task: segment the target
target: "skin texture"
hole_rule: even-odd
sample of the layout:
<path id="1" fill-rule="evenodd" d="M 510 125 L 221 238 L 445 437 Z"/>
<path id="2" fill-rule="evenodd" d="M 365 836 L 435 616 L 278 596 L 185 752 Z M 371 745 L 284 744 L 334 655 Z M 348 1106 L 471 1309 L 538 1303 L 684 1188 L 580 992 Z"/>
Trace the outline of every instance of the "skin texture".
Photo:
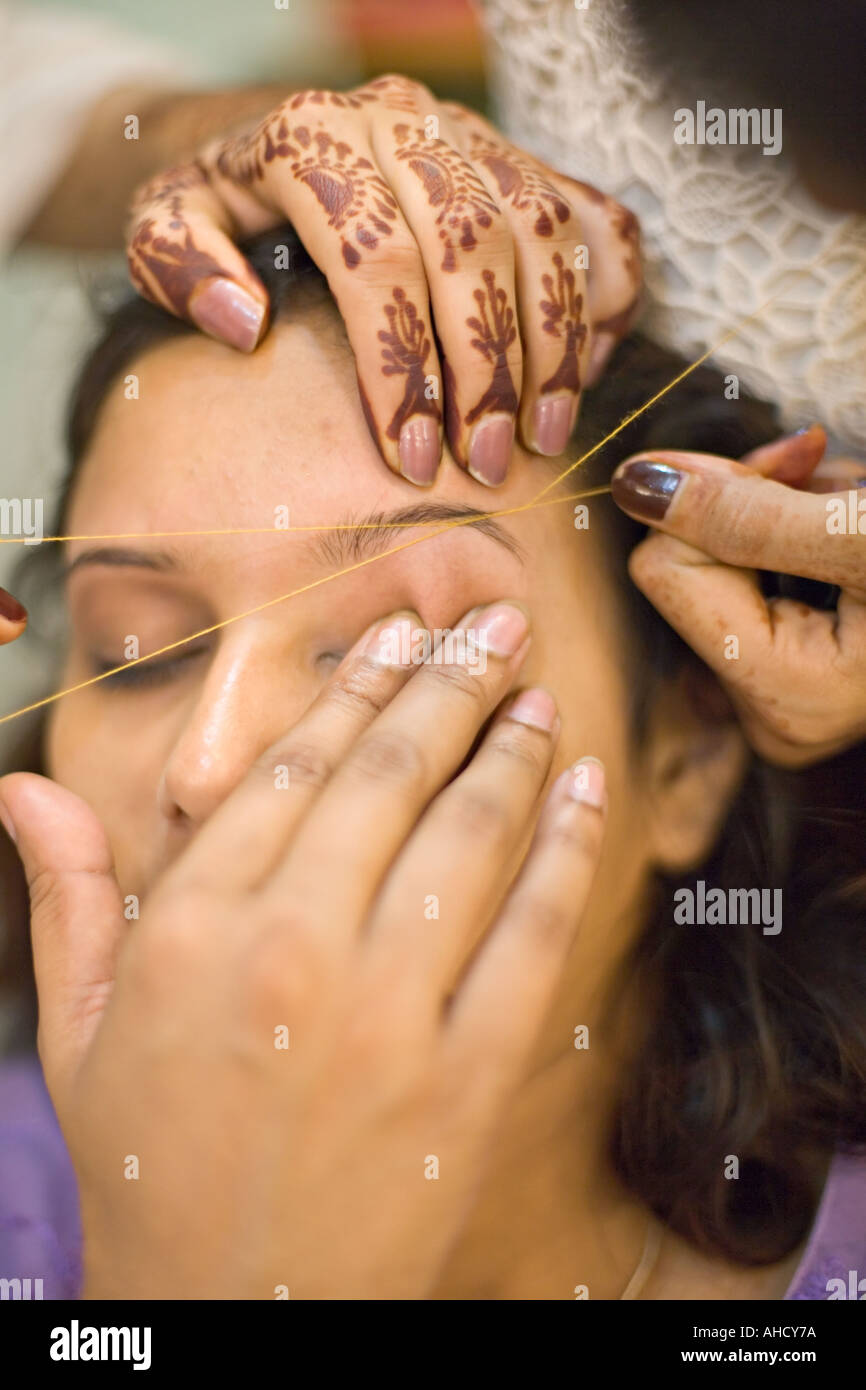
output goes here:
<path id="1" fill-rule="evenodd" d="M 627 740 L 628 639 L 604 562 L 603 527 L 575 532 L 568 504 L 504 519 L 509 547 L 469 526 L 432 539 L 244 620 L 197 644 L 162 683 L 138 688 L 103 682 L 53 706 L 47 737 L 48 772 L 62 787 L 49 806 L 41 780 L 18 774 L 0 784 L 34 888 L 34 945 L 42 1005 L 39 1049 L 83 1181 L 91 1254 L 88 1291 L 260 1297 L 281 1280 L 313 1297 L 570 1298 L 580 1282 L 596 1297 L 619 1297 L 641 1254 L 648 1215 L 610 1176 L 604 1156 L 606 1126 L 623 1057 L 640 1036 L 640 1001 L 629 1000 L 617 1028 L 602 1021 L 602 997 L 640 923 L 648 873 L 697 862 L 707 851 L 746 764 L 738 727 L 702 723 L 677 686 L 660 697 L 639 759 Z M 560 725 L 551 738 L 523 727 L 521 757 L 488 770 L 484 795 L 462 804 L 445 800 L 413 874 L 384 896 L 394 919 L 371 976 L 354 965 L 333 1009 L 330 971 L 310 977 L 303 939 L 258 957 L 254 978 L 244 958 L 263 896 L 232 906 L 241 881 L 273 862 L 284 804 L 272 787 L 273 749 L 312 717 L 343 653 L 383 612 L 414 609 L 429 628 L 453 626 L 468 609 L 508 596 L 534 618 L 532 643 L 486 677 L 488 714 L 511 688 L 546 687 L 556 694 Z M 129 401 L 115 388 L 104 409 L 70 509 L 69 530 L 94 533 L 264 526 L 285 502 L 295 526 L 389 511 L 419 496 L 381 469 L 364 427 L 348 350 L 331 312 L 313 310 L 275 328 L 252 359 L 201 338 L 166 344 L 139 360 L 140 400 Z M 79 563 L 68 581 L 72 636 L 62 680 L 70 684 L 120 660 L 130 633 L 147 652 L 358 560 L 360 547 L 332 535 L 320 557 L 305 536 L 243 535 L 123 543 L 137 550 L 173 550 L 177 571 Z M 489 984 L 469 1012 L 469 1050 L 424 1072 L 392 1133 L 344 1132 L 356 1110 L 346 1100 L 395 1085 L 395 1059 L 413 1057 L 413 1024 L 432 973 L 458 1000 L 466 966 L 517 869 L 539 807 L 538 792 L 587 751 L 606 764 L 609 807 L 603 852 L 565 836 L 543 882 L 563 885 L 574 943 L 550 957 L 555 914 L 510 983 Z M 312 802 L 310 751 L 303 760 L 300 865 L 276 897 L 282 916 L 291 912 L 299 874 L 314 872 L 298 901 L 333 895 L 316 937 L 330 961 L 344 959 L 351 887 L 383 836 L 401 844 L 401 766 L 379 758 L 375 780 L 345 776 L 340 794 Z M 285 1134 L 271 1124 L 283 1111 L 284 1072 L 262 1079 L 247 1040 L 223 1057 L 221 1039 L 234 1016 L 260 1017 L 269 1028 L 290 1009 L 303 1038 L 316 1029 L 318 1063 L 316 1125 L 292 1093 Z M 694 1255 L 670 1235 L 646 1297 L 778 1297 L 793 1263 L 751 1273 Z M 428 758 L 463 725 L 465 753 L 480 716 L 421 671 L 394 700 L 395 678 L 373 725 L 390 720 L 415 688 L 426 693 L 408 727 L 423 731 Z M 510 1088 L 489 1071 L 505 1040 L 520 1036 L 527 983 L 550 976 L 549 998 Z M 157 1206 L 145 1221 L 139 1199 L 100 1155 L 141 1150 L 158 1165 Z M 107 948 L 94 941 L 95 923 L 131 892 L 143 898 L 143 915 Z M 550 467 L 525 456 L 501 495 L 503 506 L 520 505 L 550 480 Z M 451 1161 L 433 1202 L 409 1181 L 422 1155 L 440 1148 Z M 476 501 L 473 482 L 449 461 L 433 496 L 452 505 Z M 451 1129 L 419 1102 L 456 1068 L 460 1084 L 446 1099 Z M 335 1143 L 374 1156 L 362 1179 L 330 1166 Z M 340 726 L 358 717 L 356 697 L 331 707 L 325 749 L 341 744 Z M 153 1094 L 162 1142 L 128 1106 L 142 1085 Z M 427 893 L 442 894 L 442 918 L 406 936 Z M 250 1204 L 241 1270 L 232 1215 Z M 446 924 L 477 898 L 474 916 L 455 939 Z M 231 1083 L 240 1045 L 257 1080 Z M 205 1183 L 198 1158 L 202 1133 L 216 1165 Z M 490 806 L 514 807 L 508 837 Z M 299 412 L 286 383 L 304 382 L 306 408 Z M 576 1025 L 590 1026 L 590 1049 L 574 1050 Z M 253 1141 L 225 1152 L 225 1127 Z M 265 1173 L 261 1135 L 277 1166 Z M 72 543 L 70 562 L 97 543 Z M 316 807 L 328 830 L 312 834 Z"/>
<path id="2" fill-rule="evenodd" d="M 267 329 L 266 293 L 230 238 L 280 222 L 288 211 L 325 270 L 337 220 L 344 227 L 353 206 L 357 228 L 352 264 L 400 245 L 401 283 L 337 284 L 353 344 L 369 378 L 359 390 L 370 433 L 390 465 L 426 485 L 439 465 L 443 412 L 455 456 L 468 467 L 467 429 L 485 421 L 493 426 L 482 460 L 489 484 L 501 480 L 508 466 L 514 395 L 519 392 L 521 438 L 537 447 L 543 418 L 554 436 L 574 422 L 581 384 L 591 383 L 636 313 L 640 283 L 639 229 L 633 213 L 589 185 L 563 179 L 514 148 L 476 114 L 453 104 L 439 104 L 426 89 L 403 78 L 384 78 L 352 93 L 306 92 L 287 98 L 272 89 L 182 95 L 124 89 L 96 104 L 72 161 L 26 235 L 65 245 L 109 245 L 119 206 L 134 183 L 164 166 L 140 188 L 128 232 L 131 274 L 143 293 L 237 345 L 253 346 Z M 866 587 L 866 545 L 855 535 L 845 547 L 826 531 L 824 514 L 795 495 L 762 486 L 746 494 L 727 485 L 733 471 L 720 459 L 711 478 L 699 459 L 702 484 L 689 487 L 634 559 L 631 577 L 716 672 L 737 707 L 754 749 L 783 766 L 802 766 L 839 751 L 862 737 L 866 660 L 861 597 Z M 760 476 L 816 493 L 863 487 L 864 462 L 843 458 L 819 463 L 815 427 L 754 466 Z M 798 606 L 765 605 L 756 599 L 755 570 L 773 568 L 832 580 L 843 558 L 841 624 Z M 474 330 L 490 291 L 479 270 L 504 290 L 502 352 Z M 142 112 L 141 139 L 119 153 L 116 128 L 130 109 Z M 574 245 L 582 240 L 590 249 L 591 271 L 585 282 L 568 268 Z M 375 144 L 374 156 L 348 177 L 345 163 L 358 141 Z M 428 326 L 430 305 L 447 327 L 440 365 Z M 25 625 L 0 614 L 0 645 L 20 638 Z M 727 661 L 723 637 L 734 632 L 749 660 Z M 203 312 L 204 298 L 214 286 L 240 296 Z M 429 135 L 418 114 L 437 116 L 440 134 Z M 313 216 L 296 197 L 299 188 L 313 195 Z M 737 560 L 722 548 L 738 535 Z M 404 229 L 390 187 L 408 214 Z M 288 144 L 291 130 L 302 131 L 298 150 Z M 705 601 L 692 602 L 698 577 Z M 799 468 L 804 447 L 810 451 L 809 467 Z M 280 176 L 292 158 L 293 180 Z M 234 125 L 239 134 L 211 139 Z M 513 333 L 503 326 L 514 308 Z M 515 242 L 509 252 L 502 221 Z M 376 224 L 357 220 L 365 209 Z M 562 250 L 549 250 L 562 232 Z"/>
<path id="3" fill-rule="evenodd" d="M 591 368 L 595 372 L 634 316 L 641 281 L 636 220 L 621 205 L 590 187 L 563 177 L 510 144 L 477 114 L 457 105 L 439 103 L 426 87 L 401 76 L 385 76 L 347 93 L 311 91 L 290 95 L 252 130 L 204 146 L 190 165 L 168 171 L 145 184 L 135 198 L 127 238 L 131 277 L 141 293 L 219 337 L 251 351 L 267 330 L 267 294 L 231 240 L 291 221 L 312 257 L 327 276 L 347 323 L 372 436 L 389 467 L 426 486 L 432 482 L 441 454 L 443 411 L 451 455 L 480 481 L 496 487 L 508 471 L 515 428 L 528 448 L 555 455 L 562 449 L 577 411 L 582 380 L 590 375 L 593 323 L 605 330 Z M 406 416 L 397 384 L 381 366 L 376 344 L 381 322 L 397 291 L 413 306 L 422 340 L 432 343 L 433 319 L 449 371 L 432 345 L 425 358 L 426 406 Z M 582 267 L 570 272 L 584 313 L 583 332 L 569 341 L 569 353 L 581 355 L 581 371 L 560 372 L 563 346 L 546 326 L 542 303 L 563 264 Z M 213 294 L 235 298 L 236 331 L 230 327 L 225 302 L 214 316 Z M 575 252 L 588 246 L 593 270 L 590 282 Z M 478 337 L 479 295 L 487 328 Z"/>
<path id="4" fill-rule="evenodd" d="M 653 532 L 632 554 L 629 570 L 634 581 L 664 617 L 716 673 L 739 714 L 752 746 L 764 758 L 783 767 L 802 767 L 837 754 L 866 735 L 866 534 L 828 532 L 827 493 L 845 496 L 846 510 L 863 498 L 864 465 L 854 460 L 822 460 L 826 437 L 818 426 L 801 435 L 766 447 L 742 462 L 706 455 L 658 451 L 643 458 L 664 468 L 668 487 L 680 479 L 659 514 L 652 517 Z M 758 569 L 796 574 L 839 586 L 836 608 L 824 612 L 785 598 L 766 599 L 760 589 Z M 636 496 L 618 485 L 629 469 L 628 461 L 618 468 L 613 484 L 615 498 L 625 510 L 642 517 Z M 731 635 L 739 640 L 739 656 L 728 660 Z"/>

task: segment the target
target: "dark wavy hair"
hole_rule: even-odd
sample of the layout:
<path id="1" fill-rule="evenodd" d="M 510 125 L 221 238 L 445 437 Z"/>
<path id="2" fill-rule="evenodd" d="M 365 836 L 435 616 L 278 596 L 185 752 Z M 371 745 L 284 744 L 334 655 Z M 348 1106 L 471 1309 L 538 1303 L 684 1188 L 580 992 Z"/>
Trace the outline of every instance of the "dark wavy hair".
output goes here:
<path id="1" fill-rule="evenodd" d="M 857 809 L 866 769 L 863 745 L 811 772 L 779 772 L 754 759 L 711 858 L 690 876 L 659 880 L 648 918 L 610 998 L 611 1018 L 628 982 L 639 987 L 644 1035 L 624 1071 L 610 1144 L 620 1178 L 665 1222 L 698 1247 L 742 1264 L 775 1263 L 800 1243 L 814 1215 L 817 1165 L 835 1150 L 862 1151 L 866 1148 L 866 976 L 863 823 Z M 780 434 L 774 408 L 747 395 L 726 400 L 721 373 L 701 366 L 597 453 L 586 485 L 604 480 L 627 454 L 659 447 L 704 450 L 737 457 Z M 714 678 L 627 579 L 627 557 L 646 531 L 606 500 L 597 504 L 607 532 L 609 564 L 627 609 L 632 688 L 631 735 L 638 758 L 654 694 L 663 681 L 692 672 L 696 692 Z M 71 487 L 110 386 L 145 349 L 193 330 L 140 298 L 128 298 L 107 316 L 99 341 L 83 365 L 71 399 L 68 424 L 70 469 L 55 530 L 60 534 Z M 585 396 L 574 444 L 582 451 L 597 442 L 683 370 L 683 359 L 635 334 L 620 345 L 601 384 Z M 746 886 L 782 888 L 785 912 L 783 933 L 768 938 L 750 924 L 688 926 L 673 921 L 673 891 L 701 879 L 723 889 Z M 270 293 L 274 317 L 289 317 L 311 302 L 328 300 L 329 288 L 288 227 L 252 241 L 244 250 Z M 764 588 L 831 607 L 836 593 L 822 586 L 767 575 Z M 26 568 L 42 574 L 56 547 L 42 547 L 27 555 Z M 289 269 L 275 269 L 275 246 L 290 247 Z M 733 1154 L 740 1160 L 738 1181 L 725 1178 L 724 1163 Z"/>

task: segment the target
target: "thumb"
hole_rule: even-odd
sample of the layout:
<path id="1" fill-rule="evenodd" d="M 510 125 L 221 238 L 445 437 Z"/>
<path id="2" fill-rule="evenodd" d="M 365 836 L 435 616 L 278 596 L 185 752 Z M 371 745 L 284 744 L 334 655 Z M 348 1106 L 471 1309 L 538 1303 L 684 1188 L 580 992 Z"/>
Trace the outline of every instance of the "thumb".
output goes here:
<path id="1" fill-rule="evenodd" d="M 743 463 L 707 454 L 654 450 L 651 454 L 627 460 L 614 471 L 610 491 L 615 502 L 630 515 L 728 565 L 748 569 L 760 569 L 817 580 L 845 588 L 862 588 L 864 565 L 862 540 L 855 529 L 832 535 L 827 523 L 829 504 L 821 496 L 775 481 Z"/>
<path id="2" fill-rule="evenodd" d="M 34 966 L 39 1002 L 39 1049 L 47 1084 L 58 1108 L 98 1026 L 114 980 L 116 958 L 123 936 L 123 911 L 108 840 L 100 820 L 81 798 L 46 778 L 28 773 L 15 773 L 0 779 L 0 817 L 20 855 L 29 888 Z"/>

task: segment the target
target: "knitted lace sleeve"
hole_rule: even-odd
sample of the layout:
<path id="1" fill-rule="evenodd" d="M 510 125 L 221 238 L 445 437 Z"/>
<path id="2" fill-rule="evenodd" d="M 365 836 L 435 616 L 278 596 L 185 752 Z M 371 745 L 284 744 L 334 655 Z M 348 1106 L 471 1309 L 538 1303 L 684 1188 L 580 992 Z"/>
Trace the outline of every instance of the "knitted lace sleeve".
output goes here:
<path id="1" fill-rule="evenodd" d="M 770 298 L 772 302 L 713 358 L 720 367 L 737 374 L 743 386 L 777 403 L 785 425 L 793 429 L 817 419 L 829 429 L 834 448 L 866 452 L 866 217 L 836 213 L 819 206 L 800 185 L 783 147 L 778 155 L 764 155 L 761 145 L 678 145 L 674 139 L 676 101 L 643 55 L 629 24 L 624 0 L 590 0 L 584 9 L 571 0 L 479 0 L 489 37 L 490 72 L 497 120 L 509 137 L 557 168 L 615 195 L 639 216 L 643 228 L 647 303 L 641 327 L 658 341 L 691 356 L 699 355 Z"/>

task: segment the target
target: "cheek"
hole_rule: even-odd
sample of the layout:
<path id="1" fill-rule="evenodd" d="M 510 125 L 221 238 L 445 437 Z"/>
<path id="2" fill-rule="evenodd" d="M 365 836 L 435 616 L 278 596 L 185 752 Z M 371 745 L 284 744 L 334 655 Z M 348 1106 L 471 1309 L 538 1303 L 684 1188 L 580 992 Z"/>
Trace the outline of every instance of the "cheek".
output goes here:
<path id="1" fill-rule="evenodd" d="M 534 611 L 542 616 L 535 623 L 533 646 L 520 677 L 520 685 L 535 683 L 548 687 L 557 699 L 562 726 L 550 780 L 582 756 L 595 756 L 605 764 L 609 797 L 609 840 L 617 843 L 632 835 L 640 809 L 639 786 L 631 742 L 631 709 L 630 682 L 623 654 L 622 617 L 612 596 L 587 582 L 579 594 L 570 588 L 551 586 Z"/>
<path id="2" fill-rule="evenodd" d="M 154 747 L 154 729 L 140 726 L 117 728 L 109 710 L 89 711 L 85 693 L 62 701 L 48 723 L 45 740 L 45 768 L 47 775 L 79 796 L 94 810 L 107 832 L 121 883 L 139 883 L 146 858 L 145 847 L 152 843 L 159 770 L 164 766 L 165 753 Z"/>

